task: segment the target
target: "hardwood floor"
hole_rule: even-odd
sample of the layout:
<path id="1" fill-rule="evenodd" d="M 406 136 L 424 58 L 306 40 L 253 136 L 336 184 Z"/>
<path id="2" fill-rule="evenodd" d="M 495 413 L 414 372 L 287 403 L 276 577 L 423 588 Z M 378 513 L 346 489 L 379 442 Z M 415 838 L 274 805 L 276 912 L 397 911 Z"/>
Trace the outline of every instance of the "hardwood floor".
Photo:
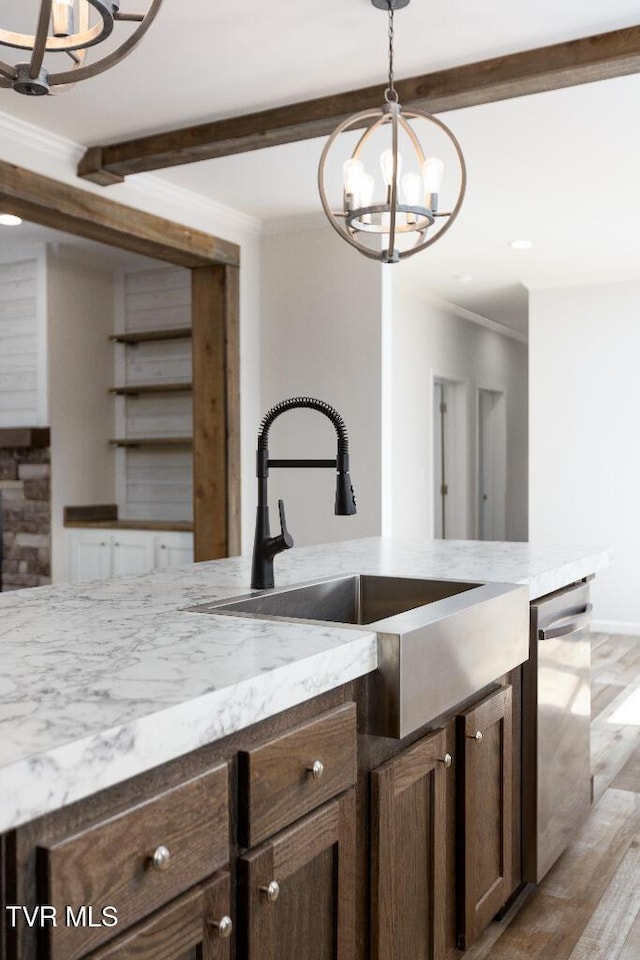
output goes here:
<path id="1" fill-rule="evenodd" d="M 530 886 L 522 894 L 519 902 L 501 922 L 494 922 L 472 949 L 463 954 L 465 960 L 640 960 L 640 637 L 592 634 L 592 770 L 594 777 L 594 807 L 584 827 L 538 888 Z"/>

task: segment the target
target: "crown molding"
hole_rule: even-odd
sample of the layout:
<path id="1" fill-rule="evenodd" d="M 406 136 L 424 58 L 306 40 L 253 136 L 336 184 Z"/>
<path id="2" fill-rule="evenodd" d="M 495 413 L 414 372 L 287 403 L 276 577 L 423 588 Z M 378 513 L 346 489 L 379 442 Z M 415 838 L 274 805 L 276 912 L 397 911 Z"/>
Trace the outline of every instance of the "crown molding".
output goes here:
<path id="1" fill-rule="evenodd" d="M 528 344 L 528 335 L 514 329 L 506 325 L 493 320 L 475 312 L 462 307 L 440 298 L 433 296 L 427 294 L 425 298 L 430 303 L 460 318 L 481 326 L 493 332 L 525 344 Z"/>
<path id="2" fill-rule="evenodd" d="M 183 210 L 191 210 L 200 217 L 204 214 L 211 217 L 219 225 L 254 236 L 262 235 L 264 228 L 263 221 L 238 209 L 230 207 L 183 187 L 172 184 L 153 174 L 140 174 L 127 183 L 129 187 L 139 190 L 145 197 L 166 203 L 178 203 Z"/>
<path id="3" fill-rule="evenodd" d="M 215 231 L 226 229 L 252 236 L 259 236 L 263 231 L 263 222 L 257 218 L 164 180 L 158 174 L 139 174 L 127 183 L 127 193 L 132 195 L 139 194 L 141 201 L 145 199 L 164 204 L 176 204 L 187 214 L 191 213 L 200 220 L 206 216 L 216 223 Z M 88 190 L 85 182 L 75 176 L 77 166 L 86 149 L 85 145 L 80 144 L 7 113 L 0 111 L 0 139 L 5 138 L 13 143 L 19 142 L 23 150 L 32 150 L 46 158 L 54 159 L 68 167 L 71 175 L 70 181 L 80 189 Z"/>
<path id="4" fill-rule="evenodd" d="M 67 162 L 75 168 L 85 149 L 82 145 L 23 120 L 12 114 L 0 111 L 0 137 L 5 137 L 14 142 L 18 140 L 22 148 L 32 149 L 49 157 Z"/>

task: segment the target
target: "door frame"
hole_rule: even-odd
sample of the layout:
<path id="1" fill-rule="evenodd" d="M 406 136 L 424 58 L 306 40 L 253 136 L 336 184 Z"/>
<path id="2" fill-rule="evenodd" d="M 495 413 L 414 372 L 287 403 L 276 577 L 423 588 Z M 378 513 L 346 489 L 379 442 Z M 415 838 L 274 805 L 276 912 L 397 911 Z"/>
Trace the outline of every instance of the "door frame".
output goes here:
<path id="1" fill-rule="evenodd" d="M 39 224 L 190 269 L 192 277 L 194 557 L 196 561 L 234 555 L 240 552 L 240 465 L 239 246 L 222 239 L 0 160 L 0 200 L 3 210 Z"/>
<path id="2" fill-rule="evenodd" d="M 451 490 L 451 498 L 448 502 L 449 512 L 447 516 L 447 539 L 466 539 L 469 535 L 469 422 L 468 415 L 470 382 L 465 378 L 450 372 L 444 372 L 431 368 L 429 379 L 430 386 L 429 401 L 430 414 L 428 423 L 429 439 L 429 458 L 431 465 L 428 478 L 430 502 L 430 536 L 435 537 L 435 500 L 434 459 L 433 455 L 434 443 L 434 390 L 436 381 L 445 381 L 452 389 L 453 396 L 451 410 L 451 442 L 449 446 L 451 453 L 451 467 L 448 486 Z"/>
<path id="3" fill-rule="evenodd" d="M 507 389 L 505 385 L 494 382 L 478 381 L 475 386 L 475 479 L 473 500 L 474 504 L 474 522 L 476 539 L 480 539 L 480 421 L 480 392 L 483 391 L 500 394 L 502 438 L 504 475 L 504 491 L 505 495 L 504 512 L 505 538 L 506 538 L 506 497 L 507 475 L 507 442 L 508 438 L 507 419 Z"/>

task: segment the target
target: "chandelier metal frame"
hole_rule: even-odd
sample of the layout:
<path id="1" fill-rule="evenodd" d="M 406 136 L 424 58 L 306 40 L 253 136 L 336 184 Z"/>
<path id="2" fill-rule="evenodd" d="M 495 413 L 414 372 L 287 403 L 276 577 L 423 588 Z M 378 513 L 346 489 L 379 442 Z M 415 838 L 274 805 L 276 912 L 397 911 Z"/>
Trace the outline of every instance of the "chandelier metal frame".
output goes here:
<path id="1" fill-rule="evenodd" d="M 411 0 L 371 0 L 374 7 L 388 11 L 389 19 L 389 80 L 384 95 L 385 103 L 381 108 L 364 111 L 349 116 L 333 131 L 322 151 L 318 172 L 318 187 L 322 205 L 329 222 L 336 232 L 352 246 L 367 257 L 389 263 L 397 262 L 425 249 L 439 239 L 449 230 L 459 213 L 465 196 L 467 179 L 466 166 L 461 147 L 453 132 L 439 119 L 417 108 L 402 109 L 394 85 L 393 66 L 394 10 L 406 6 Z M 345 189 L 343 193 L 343 207 L 341 211 L 333 210 L 327 198 L 326 181 L 327 159 L 339 136 L 348 131 L 366 127 L 349 159 L 358 160 L 370 138 L 387 124 L 391 127 L 391 147 L 393 166 L 386 202 L 352 207 L 352 199 Z M 403 131 L 409 139 L 420 167 L 425 163 L 425 154 L 410 121 L 423 120 L 439 128 L 448 138 L 453 146 L 460 170 L 460 186 L 457 200 L 450 211 L 438 211 L 438 193 L 428 193 L 429 203 L 398 203 L 399 131 Z M 375 249 L 358 240 L 358 234 L 377 234 L 385 239 L 381 249 Z M 397 234 L 417 234 L 416 243 L 408 249 L 397 250 L 395 244 Z M 449 219 L 431 238 L 426 233 L 439 217 Z M 404 215 L 405 222 L 400 222 L 399 214 Z"/>
<path id="2" fill-rule="evenodd" d="M 12 88 L 17 92 L 32 96 L 46 95 L 55 89 L 95 76 L 118 63 L 135 48 L 151 25 L 159 10 L 162 0 L 139 0 L 149 8 L 144 13 L 120 13 L 120 0 L 77 0 L 77 6 L 55 0 L 41 0 L 35 34 L 26 34 L 0 28 L 0 46 L 31 52 L 30 60 L 13 65 L 0 59 L 0 87 Z M 85 64 L 86 51 L 107 39 L 118 22 L 138 23 L 136 29 L 115 49 L 101 59 Z M 47 54 L 66 54 L 74 64 L 69 69 L 53 72 L 44 67 L 44 59 Z M 91 7 L 98 15 L 97 23 L 91 23 Z M 77 30 L 73 17 L 77 8 Z M 53 33 L 49 32 L 53 22 Z"/>

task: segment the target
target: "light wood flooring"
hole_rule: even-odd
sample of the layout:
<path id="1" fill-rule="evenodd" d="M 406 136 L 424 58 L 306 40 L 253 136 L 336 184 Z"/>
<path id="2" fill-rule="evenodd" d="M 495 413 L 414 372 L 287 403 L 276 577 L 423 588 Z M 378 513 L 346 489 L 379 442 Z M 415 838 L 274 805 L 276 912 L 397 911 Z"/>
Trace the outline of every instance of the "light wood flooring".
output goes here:
<path id="1" fill-rule="evenodd" d="M 465 960 L 640 960 L 640 637 L 603 634 L 592 634 L 592 770 L 594 777 L 594 807 L 584 827 L 538 888 L 531 886 L 525 890 L 519 902 L 501 922 L 494 922 L 476 944 L 464 954 Z"/>

